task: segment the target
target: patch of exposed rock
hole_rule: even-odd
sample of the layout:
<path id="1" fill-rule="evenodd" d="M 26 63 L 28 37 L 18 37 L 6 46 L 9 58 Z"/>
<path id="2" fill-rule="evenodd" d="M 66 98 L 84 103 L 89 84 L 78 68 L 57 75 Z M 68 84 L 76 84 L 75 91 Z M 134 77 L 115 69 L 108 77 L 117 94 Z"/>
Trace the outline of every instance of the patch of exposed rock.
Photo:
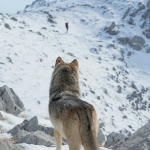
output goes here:
<path id="1" fill-rule="evenodd" d="M 127 138 L 123 140 L 122 140 L 114 145 L 114 146 L 109 147 L 114 150 L 149 150 L 150 148 L 150 123 L 146 125 L 137 130 L 134 134 Z"/>
<path id="2" fill-rule="evenodd" d="M 129 46 L 133 48 L 133 49 L 138 51 L 142 49 L 145 43 L 145 41 L 142 37 L 135 35 L 137 36 L 135 36 L 131 38 L 122 37 L 118 38 L 119 43 L 123 45 L 129 44 Z"/>
<path id="3" fill-rule="evenodd" d="M 22 102 L 18 96 L 16 94 L 13 89 L 8 87 L 6 85 L 2 87 L 0 87 L 0 111 L 4 111 L 11 114 L 16 115 L 20 114 L 21 112 L 25 110 L 24 106 Z"/>

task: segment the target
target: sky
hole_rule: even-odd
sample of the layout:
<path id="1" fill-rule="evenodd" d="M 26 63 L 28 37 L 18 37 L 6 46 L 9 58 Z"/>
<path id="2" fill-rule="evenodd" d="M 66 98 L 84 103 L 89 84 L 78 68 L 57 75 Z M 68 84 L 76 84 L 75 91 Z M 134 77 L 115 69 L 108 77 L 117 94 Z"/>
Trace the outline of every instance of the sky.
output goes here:
<path id="1" fill-rule="evenodd" d="M 19 11 L 24 9 L 26 5 L 30 4 L 34 1 L 36 0 L 0 0 L 0 13 L 15 14 Z"/>

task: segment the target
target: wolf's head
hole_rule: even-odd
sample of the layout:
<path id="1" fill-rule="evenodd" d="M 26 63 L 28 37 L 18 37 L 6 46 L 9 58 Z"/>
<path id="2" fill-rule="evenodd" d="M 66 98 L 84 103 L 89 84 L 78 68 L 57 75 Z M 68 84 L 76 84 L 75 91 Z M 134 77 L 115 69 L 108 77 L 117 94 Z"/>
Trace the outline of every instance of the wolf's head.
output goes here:
<path id="1" fill-rule="evenodd" d="M 58 94 L 63 94 L 63 95 L 68 93 L 72 95 L 80 97 L 79 96 L 79 91 L 78 74 L 78 61 L 76 59 L 71 62 L 72 63 L 67 63 L 63 61 L 61 57 L 59 57 L 56 59 L 55 66 L 52 76 L 50 90 L 50 97 L 56 96 Z"/>

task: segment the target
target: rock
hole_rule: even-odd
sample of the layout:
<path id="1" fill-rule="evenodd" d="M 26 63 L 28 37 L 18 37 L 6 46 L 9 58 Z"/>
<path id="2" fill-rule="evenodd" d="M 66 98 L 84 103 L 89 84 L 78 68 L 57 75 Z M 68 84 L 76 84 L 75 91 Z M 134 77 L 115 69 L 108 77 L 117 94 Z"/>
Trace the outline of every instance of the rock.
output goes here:
<path id="1" fill-rule="evenodd" d="M 45 27 L 40 28 L 46 30 L 48 28 Z"/>
<path id="2" fill-rule="evenodd" d="M 24 150 L 22 148 L 17 145 L 11 144 L 9 141 L 8 143 L 1 140 L 0 141 L 0 150 Z"/>
<path id="3" fill-rule="evenodd" d="M 112 132 L 112 133 L 108 135 L 107 140 L 105 144 L 105 147 L 109 147 L 113 146 L 118 142 L 124 139 L 125 139 L 125 135 L 121 133 Z"/>
<path id="4" fill-rule="evenodd" d="M 26 123 L 23 127 L 26 131 L 31 132 L 33 132 L 39 130 L 44 132 L 49 135 L 52 135 L 54 132 L 53 128 L 45 127 L 38 124 L 38 120 L 36 116 L 34 117 Z"/>
<path id="5" fill-rule="evenodd" d="M 99 54 L 97 49 L 95 48 L 91 48 L 90 51 L 91 53 L 95 54 Z"/>
<path id="6" fill-rule="evenodd" d="M 0 98 L 0 111 L 4 111 L 6 109 L 3 109 L 7 107 L 6 106 L 1 97 Z"/>
<path id="7" fill-rule="evenodd" d="M 126 139 L 123 140 L 119 142 L 115 145 L 111 147 L 110 148 L 114 150 L 149 150 L 150 146 L 150 123 L 148 123 L 148 124 L 144 126 L 139 129 L 132 135 Z"/>
<path id="8" fill-rule="evenodd" d="M 42 35 L 42 33 L 41 32 L 37 32 L 38 35 Z"/>
<path id="9" fill-rule="evenodd" d="M 145 41 L 142 37 L 136 36 L 134 36 L 134 37 L 128 40 L 128 43 L 130 46 L 131 47 L 135 50 L 139 51 L 140 50 L 141 50 L 145 43 Z"/>
<path id="10" fill-rule="evenodd" d="M 103 133 L 100 129 L 100 128 L 99 126 L 98 137 L 98 144 L 99 146 L 103 146 L 103 145 L 105 141 L 105 137 Z"/>
<path id="11" fill-rule="evenodd" d="M 27 131 L 18 129 L 18 130 L 15 135 L 14 137 L 17 139 L 20 139 L 24 137 L 29 134 Z"/>
<path id="12" fill-rule="evenodd" d="M 149 47 L 146 52 L 146 53 L 150 53 L 150 47 Z"/>
<path id="13" fill-rule="evenodd" d="M 150 0 L 147 2 L 147 6 L 150 12 Z"/>
<path id="14" fill-rule="evenodd" d="M 100 100 L 100 96 L 97 96 L 97 99 Z"/>
<path id="15" fill-rule="evenodd" d="M 47 21 L 51 23 L 52 23 L 56 24 L 56 20 L 55 22 L 54 19 L 49 17 Z"/>
<path id="16" fill-rule="evenodd" d="M 4 87 L 0 87 L 0 96 L 2 101 L 0 105 L 1 105 L 0 108 L 2 107 L 2 109 L 0 109 L 1 110 L 11 114 L 16 115 L 20 114 L 21 112 L 25 110 L 24 106 L 22 102 L 19 98 L 15 93 L 12 88 L 8 88 L 7 86 L 2 86 Z"/>
<path id="17" fill-rule="evenodd" d="M 135 17 L 138 13 L 140 11 L 144 9 L 145 9 L 145 5 L 144 4 L 140 4 L 139 8 L 136 10 L 131 14 L 130 15 L 130 16 Z"/>
<path id="18" fill-rule="evenodd" d="M 140 25 L 142 29 L 144 28 L 146 24 L 146 20 Z"/>
<path id="19" fill-rule="evenodd" d="M 116 88 L 118 88 L 117 92 L 120 93 L 122 93 L 122 89 L 120 85 L 118 85 L 118 87 Z"/>
<path id="20" fill-rule="evenodd" d="M 132 82 L 131 87 L 138 91 L 138 90 L 135 84 L 133 83 L 135 82 Z"/>
<path id="21" fill-rule="evenodd" d="M 125 45 L 128 43 L 128 38 L 123 37 L 119 37 L 121 38 L 118 38 L 119 43 Z"/>
<path id="22" fill-rule="evenodd" d="M 131 56 L 131 54 L 133 53 L 129 52 L 128 51 L 127 56 Z"/>
<path id="23" fill-rule="evenodd" d="M 130 18 L 128 21 L 129 24 L 133 24 L 134 22 L 133 18 Z"/>
<path id="24" fill-rule="evenodd" d="M 25 124 L 23 127 L 23 129 L 29 132 L 33 131 L 32 132 L 39 130 L 38 129 L 39 125 L 38 124 L 38 120 L 36 116 L 31 119 L 26 123 Z"/>
<path id="25" fill-rule="evenodd" d="M 147 38 L 150 38 L 150 28 L 146 30 L 145 31 L 144 33 Z"/>
<path id="26" fill-rule="evenodd" d="M 41 125 L 38 124 L 38 120 L 36 116 L 34 117 L 28 121 L 26 120 L 22 121 L 24 122 L 16 126 L 7 133 L 10 133 L 15 137 L 18 131 L 20 130 L 24 130 L 28 132 L 34 132 L 39 130 L 40 131 L 44 132 L 45 134 L 52 135 L 54 134 L 54 129 L 49 127 L 45 127 Z"/>
<path id="27" fill-rule="evenodd" d="M 107 28 L 107 33 L 109 33 L 111 35 L 115 35 L 119 33 L 119 31 L 114 29 L 116 26 L 115 22 L 112 22 L 112 23 L 108 29 Z"/>
<path id="28" fill-rule="evenodd" d="M 149 9 L 147 9 L 142 16 L 144 19 L 148 19 L 146 18 L 148 17 L 150 12 Z"/>
<path id="29" fill-rule="evenodd" d="M 17 143 L 24 143 L 38 145 L 43 145 L 49 147 L 50 147 L 55 144 L 55 142 L 54 138 L 49 135 L 48 135 L 41 131 L 36 131 L 36 132 L 29 134 L 22 138 L 18 140 L 17 139 Z"/>
<path id="30" fill-rule="evenodd" d="M 15 17 L 12 17 L 11 20 L 18 21 Z"/>
<path id="31" fill-rule="evenodd" d="M 125 13 L 122 19 L 124 19 L 126 17 L 130 10 L 130 6 Z"/>
<path id="32" fill-rule="evenodd" d="M 10 25 L 6 23 L 5 22 L 5 27 L 10 30 L 11 30 Z"/>

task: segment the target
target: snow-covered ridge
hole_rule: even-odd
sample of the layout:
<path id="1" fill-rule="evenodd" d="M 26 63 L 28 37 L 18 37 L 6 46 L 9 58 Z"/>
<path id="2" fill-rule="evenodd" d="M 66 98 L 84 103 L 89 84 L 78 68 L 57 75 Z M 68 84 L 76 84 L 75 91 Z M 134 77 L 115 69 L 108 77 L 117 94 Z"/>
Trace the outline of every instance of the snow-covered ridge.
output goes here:
<path id="1" fill-rule="evenodd" d="M 51 75 L 56 58 L 60 55 L 66 62 L 70 62 L 76 58 L 79 62 L 80 69 L 79 74 L 80 78 L 81 98 L 86 101 L 94 105 L 97 111 L 102 130 L 107 135 L 113 131 L 122 132 L 126 134 L 129 132 L 133 133 L 137 129 L 145 124 L 149 121 L 150 101 L 150 66 L 149 55 L 150 48 L 149 39 L 146 35 L 148 28 L 150 13 L 147 16 L 143 17 L 149 7 L 147 0 L 141 1 L 122 1 L 116 0 L 112 1 L 108 0 L 88 0 L 84 2 L 77 0 L 72 1 L 66 0 L 51 1 L 49 0 L 38 0 L 29 6 L 22 12 L 13 16 L 4 15 L 0 15 L 0 27 L 1 33 L 0 37 L 1 41 L 0 48 L 1 52 L 0 59 L 0 71 L 1 77 L 0 82 L 0 86 L 7 85 L 15 90 L 23 102 L 26 109 L 23 115 L 28 119 L 36 115 L 41 123 L 47 126 L 51 126 L 48 116 L 48 92 Z M 65 34 L 65 22 L 69 22 L 69 32 Z M 6 28 L 6 23 L 10 25 L 10 29 Z M 17 21 L 13 21 L 12 17 L 16 17 Z M 132 48 L 142 48 L 137 51 Z M 133 39 L 136 35 L 141 38 Z M 52 19 L 55 23 L 51 23 Z M 0 125 L 2 125 L 1 120 Z"/>

